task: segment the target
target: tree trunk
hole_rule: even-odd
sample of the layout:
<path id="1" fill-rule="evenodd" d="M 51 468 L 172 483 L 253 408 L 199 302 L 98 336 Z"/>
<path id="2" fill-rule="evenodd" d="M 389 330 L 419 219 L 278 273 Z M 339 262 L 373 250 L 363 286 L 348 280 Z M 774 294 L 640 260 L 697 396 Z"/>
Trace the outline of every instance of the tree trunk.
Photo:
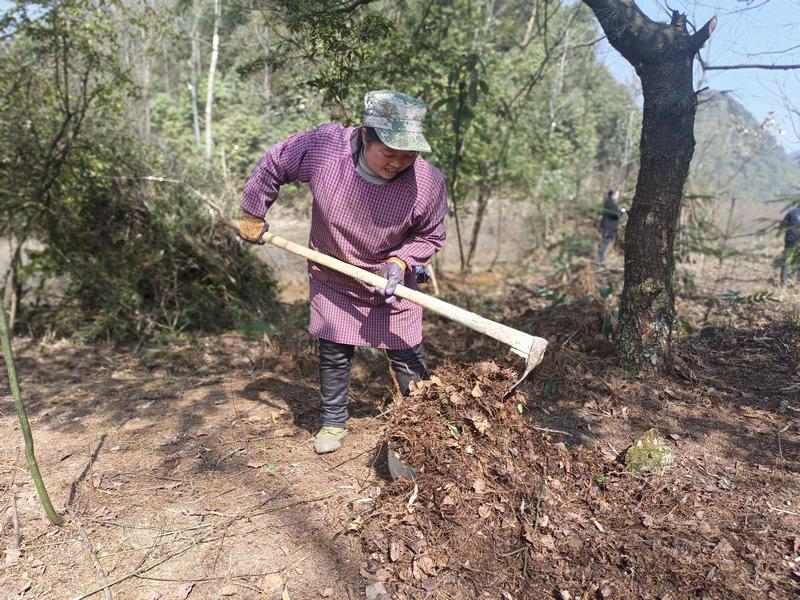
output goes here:
<path id="1" fill-rule="evenodd" d="M 646 17 L 632 0 L 583 0 L 593 11 L 611 43 L 635 68 L 641 80 L 644 100 L 643 122 L 640 144 L 640 169 L 625 237 L 625 268 L 617 349 L 625 367 L 631 374 L 649 371 L 668 371 L 671 367 L 671 344 L 675 318 L 673 282 L 674 269 L 673 246 L 684 187 L 695 145 L 693 131 L 697 102 L 692 80 L 692 68 L 694 57 L 716 27 L 716 17 L 691 36 L 687 31 L 685 16 L 673 11 L 671 23 L 657 23 Z"/>
<path id="2" fill-rule="evenodd" d="M 205 112 L 205 146 L 206 170 L 210 171 L 212 165 L 213 153 L 213 135 L 212 131 L 213 117 L 214 85 L 219 49 L 219 29 L 221 18 L 221 0 L 214 0 L 214 18 L 211 59 L 209 66 Z"/>
<path id="3" fill-rule="evenodd" d="M 145 49 L 143 60 L 142 85 L 143 117 L 143 134 L 146 143 L 150 144 L 152 123 L 151 119 L 150 98 L 151 69 L 149 51 L 146 42 L 142 44 Z"/>
<path id="4" fill-rule="evenodd" d="M 471 269 L 474 256 L 477 246 L 479 237 L 483 222 L 484 217 L 489 204 L 491 191 L 483 186 L 481 186 L 478 196 L 475 217 L 473 224 L 472 233 L 465 266 L 467 271 Z"/>
<path id="5" fill-rule="evenodd" d="M 265 28 L 263 32 L 256 22 L 254 28 L 259 44 L 261 47 L 265 57 L 269 56 L 270 49 L 269 36 L 269 29 Z M 270 66 L 266 63 L 263 68 L 263 96 L 265 104 L 268 105 L 271 100 Z"/>
<path id="6" fill-rule="evenodd" d="M 197 92 L 200 68 L 199 33 L 200 10 L 195 1 L 193 6 L 191 37 L 191 80 L 189 87 L 191 99 L 193 118 L 193 126 L 196 150 L 199 152 L 201 145 L 200 123 L 199 114 Z"/>

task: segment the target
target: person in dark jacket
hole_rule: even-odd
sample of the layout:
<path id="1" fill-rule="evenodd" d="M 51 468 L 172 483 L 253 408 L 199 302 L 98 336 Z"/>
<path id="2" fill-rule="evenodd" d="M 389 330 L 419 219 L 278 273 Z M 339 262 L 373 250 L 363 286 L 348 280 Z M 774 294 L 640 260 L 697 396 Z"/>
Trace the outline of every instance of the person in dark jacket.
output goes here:
<path id="1" fill-rule="evenodd" d="M 602 218 L 600 224 L 600 228 L 602 235 L 602 241 L 598 250 L 597 262 L 601 265 L 605 264 L 605 255 L 608 248 L 614 241 L 617 235 L 619 228 L 619 222 L 621 215 L 625 213 L 625 209 L 618 206 L 619 196 L 619 192 L 615 190 L 609 190 L 604 200 L 602 210 Z"/>
<path id="2" fill-rule="evenodd" d="M 784 250 L 781 260 L 781 270 L 780 275 L 781 285 L 788 286 L 792 273 L 800 263 L 800 203 L 788 211 L 781 223 L 780 229 L 785 230 L 784 243 Z"/>

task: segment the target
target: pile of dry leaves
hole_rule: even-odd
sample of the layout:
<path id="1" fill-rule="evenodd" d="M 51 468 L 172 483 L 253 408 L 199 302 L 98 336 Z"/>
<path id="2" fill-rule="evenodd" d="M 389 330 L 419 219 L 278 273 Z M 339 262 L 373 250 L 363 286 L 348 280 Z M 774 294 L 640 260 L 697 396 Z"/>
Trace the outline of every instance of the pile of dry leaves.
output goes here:
<path id="1" fill-rule="evenodd" d="M 708 515 L 702 485 L 673 471 L 653 478 L 630 475 L 616 460 L 585 449 L 572 450 L 554 441 L 532 423 L 520 394 L 504 398 L 516 375 L 488 361 L 464 368 L 443 368 L 393 410 L 387 430 L 391 448 L 421 472 L 415 482 L 399 481 L 387 485 L 361 535 L 370 559 L 364 575 L 383 582 L 396 599 L 427 598 L 471 599 L 480 598 L 657 598 L 664 600 L 692 597 L 717 598 L 785 598 L 798 591 L 792 574 L 781 561 L 780 554 L 793 552 L 785 533 L 762 525 L 747 526 L 729 512 Z M 772 545 L 776 556 L 763 549 Z"/>

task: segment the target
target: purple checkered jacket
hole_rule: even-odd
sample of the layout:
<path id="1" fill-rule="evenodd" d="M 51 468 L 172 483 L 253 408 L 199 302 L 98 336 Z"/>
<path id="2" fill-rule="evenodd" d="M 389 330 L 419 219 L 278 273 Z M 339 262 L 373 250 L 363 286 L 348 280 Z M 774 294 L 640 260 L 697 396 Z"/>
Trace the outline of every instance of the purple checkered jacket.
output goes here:
<path id="1" fill-rule="evenodd" d="M 271 148 L 264 154 L 245 187 L 241 207 L 244 212 L 263 218 L 277 196 L 281 185 L 295 181 L 307 182 L 313 196 L 310 238 L 311 248 L 376 273 L 391 256 L 399 257 L 411 267 L 424 264 L 442 247 L 445 239 L 444 218 L 448 209 L 444 179 L 438 170 L 420 157 L 404 172 L 387 184 L 380 185 L 367 182 L 357 172 L 356 159 L 360 150 L 359 128 L 346 128 L 329 123 L 312 130 L 298 133 Z M 309 331 L 318 337 L 340 343 L 391 349 L 407 349 L 422 341 L 422 308 L 406 300 L 387 305 L 382 294 L 355 280 L 309 261 L 310 320 Z M 409 267 L 404 285 L 415 287 L 413 275 Z"/>

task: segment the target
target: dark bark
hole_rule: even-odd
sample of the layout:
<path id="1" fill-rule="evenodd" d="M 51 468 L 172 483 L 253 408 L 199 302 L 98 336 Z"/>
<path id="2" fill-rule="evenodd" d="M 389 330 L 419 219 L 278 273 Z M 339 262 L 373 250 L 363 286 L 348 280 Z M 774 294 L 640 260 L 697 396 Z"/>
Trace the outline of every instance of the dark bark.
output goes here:
<path id="1" fill-rule="evenodd" d="M 716 17 L 694 34 L 688 33 L 685 16 L 673 11 L 671 23 L 657 23 L 645 16 L 632 0 L 583 0 L 593 11 L 611 43 L 635 68 L 641 80 L 644 100 L 643 122 L 640 144 L 640 170 L 625 236 L 625 270 L 617 345 L 618 352 L 628 372 L 667 371 L 671 368 L 671 343 L 675 320 L 673 281 L 674 270 L 673 247 L 684 187 L 695 145 L 693 132 L 697 101 L 692 79 L 692 68 L 694 57 L 716 27 Z"/>
<path id="2" fill-rule="evenodd" d="M 469 271 L 471 269 L 472 263 L 477 247 L 478 239 L 483 223 L 484 218 L 490 199 L 490 190 L 485 186 L 481 186 L 478 196 L 475 216 L 470 243 L 466 260 L 466 270 Z"/>

